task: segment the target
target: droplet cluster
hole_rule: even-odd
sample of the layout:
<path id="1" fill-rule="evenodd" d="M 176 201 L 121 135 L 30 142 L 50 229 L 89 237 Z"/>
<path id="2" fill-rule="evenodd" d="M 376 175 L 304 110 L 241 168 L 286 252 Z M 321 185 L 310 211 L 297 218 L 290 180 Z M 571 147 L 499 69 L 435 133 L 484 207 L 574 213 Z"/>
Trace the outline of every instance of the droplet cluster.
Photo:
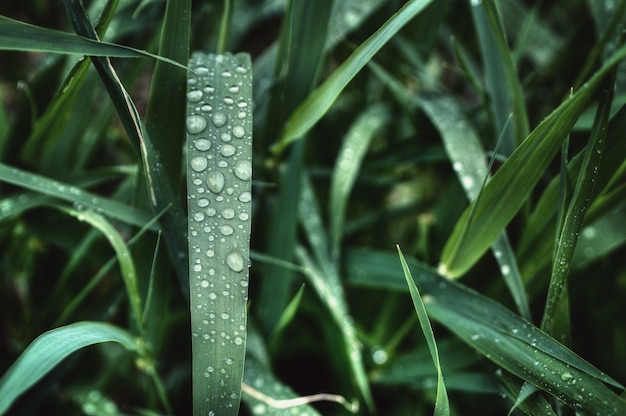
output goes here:
<path id="1" fill-rule="evenodd" d="M 206 55 L 195 53 L 188 64 L 193 71 L 188 77 L 187 108 L 187 173 L 190 251 L 189 255 L 193 342 L 205 345 L 212 356 L 222 357 L 221 368 L 212 366 L 205 368 L 202 375 L 212 381 L 222 400 L 232 395 L 227 386 L 240 381 L 229 379 L 229 369 L 245 349 L 246 327 L 246 306 L 248 286 L 248 264 L 250 232 L 252 163 L 251 158 L 252 115 L 251 80 L 249 58 L 246 54 Z"/>

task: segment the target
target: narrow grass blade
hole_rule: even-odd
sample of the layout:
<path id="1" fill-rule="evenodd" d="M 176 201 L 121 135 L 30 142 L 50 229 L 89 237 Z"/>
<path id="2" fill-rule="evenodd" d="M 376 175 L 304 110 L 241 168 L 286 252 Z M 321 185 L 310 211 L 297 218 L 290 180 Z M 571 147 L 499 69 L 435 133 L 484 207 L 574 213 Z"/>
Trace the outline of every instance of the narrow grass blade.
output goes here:
<path id="1" fill-rule="evenodd" d="M 194 52 L 189 63 L 192 70 L 188 80 L 187 107 L 187 167 L 190 291 L 192 338 L 192 371 L 194 415 L 238 415 L 245 358 L 248 284 L 248 265 L 251 223 L 252 135 L 252 70 L 249 54 L 207 55 Z"/>
<path id="2" fill-rule="evenodd" d="M 574 409 L 593 414 L 619 415 L 626 412 L 626 403 L 603 383 L 622 389 L 619 383 L 596 368 L 538 328 L 503 306 L 454 281 L 446 279 L 434 273 L 430 268 L 410 259 L 408 263 L 416 282 L 420 287 L 425 306 L 429 316 L 447 327 L 469 345 L 476 349 L 487 358 L 519 378 L 556 397 Z M 355 283 L 406 291 L 406 282 L 399 267 L 392 264 L 395 258 L 393 254 L 364 250 L 349 253 L 346 264 L 348 278 Z"/>
<path id="3" fill-rule="evenodd" d="M 142 226 L 150 221 L 151 217 L 148 213 L 144 212 L 115 200 L 104 198 L 75 186 L 32 173 L 0 163 L 0 182 L 10 183 L 36 192 L 76 204 L 96 211 L 109 217 L 131 225 Z M 158 226 L 154 225 L 151 229 L 156 230 Z"/>
<path id="4" fill-rule="evenodd" d="M 163 165 L 163 169 L 171 184 L 179 183 L 180 177 L 183 145 L 184 139 L 180 132 L 184 130 L 186 91 L 186 71 L 163 62 L 157 61 L 151 80 L 151 94 L 149 99 L 145 125 L 153 144 L 161 156 L 160 160 Z M 159 55 L 180 62 L 186 62 L 189 55 L 189 46 L 191 10 L 191 0 L 178 0 L 174 2 L 166 2 L 165 13 L 160 36 Z"/>
<path id="5" fill-rule="evenodd" d="M 390 113 L 387 107 L 380 105 L 374 105 L 364 110 L 347 133 L 337 158 L 331 179 L 329 208 L 330 228 L 332 244 L 332 253 L 334 257 L 338 256 L 348 202 L 349 195 L 356 180 L 362 162 L 371 141 L 390 118 Z"/>
<path id="6" fill-rule="evenodd" d="M 46 375 L 58 364 L 71 354 L 83 348 L 94 344 L 106 342 L 117 342 L 130 351 L 138 351 L 134 340 L 134 336 L 125 330 L 109 324 L 100 322 L 79 322 L 51 330 L 39 336 L 33 341 L 0 379 L 0 414 L 6 412 L 18 397 Z"/>
<path id="7" fill-rule="evenodd" d="M 622 47 L 612 57 L 590 80 L 587 84 L 561 105 L 532 132 L 501 167 L 487 184 L 480 198 L 467 208 L 458 221 L 443 250 L 440 265 L 440 272 L 450 277 L 456 277 L 465 273 L 479 259 L 521 207 L 553 158 L 591 97 L 606 76 L 626 54 L 626 47 Z M 470 222 L 470 212 L 473 216 Z"/>
<path id="8" fill-rule="evenodd" d="M 8 18 L 0 15 L 0 50 L 30 51 L 92 56 L 129 58 L 150 57 L 186 69 L 184 65 L 169 59 L 152 54 L 148 52 L 121 45 L 104 42 L 60 31 L 40 27 Z"/>
<path id="9" fill-rule="evenodd" d="M 161 223 L 171 260 L 175 267 L 183 288 L 187 288 L 188 280 L 188 272 L 185 266 L 187 255 L 185 236 L 185 219 L 182 209 L 178 204 L 170 181 L 165 173 L 159 150 L 155 148 L 142 123 L 137 110 L 130 96 L 121 82 L 108 57 L 92 57 L 92 61 L 111 98 L 111 100 L 137 154 L 141 158 L 148 189 L 150 203 L 154 213 L 166 210 Z M 82 4 L 76 0 L 63 0 L 75 30 L 79 34 L 97 40 L 97 35 Z"/>
<path id="10" fill-rule="evenodd" d="M 79 210 L 60 207 L 61 210 L 75 217 L 80 221 L 84 221 L 102 232 L 113 248 L 115 252 L 120 266 L 122 277 L 124 281 L 127 292 L 127 296 L 131 307 L 131 314 L 138 331 L 143 334 L 142 315 L 142 302 L 137 283 L 137 276 L 133 260 L 130 252 L 126 244 L 117 230 L 102 216 L 91 210 Z"/>
<path id="11" fill-rule="evenodd" d="M 410 0 L 374 34 L 358 47 L 340 67 L 297 108 L 287 121 L 279 142 L 274 147 L 274 152 L 279 153 L 288 145 L 295 140 L 299 139 L 321 119 L 345 87 L 354 77 L 391 38 L 407 23 L 427 6 L 432 0 Z"/>
<path id="12" fill-rule="evenodd" d="M 558 328 L 569 328 L 569 307 L 566 303 L 567 277 L 572 263 L 572 259 L 585 216 L 586 211 L 588 210 L 606 140 L 606 133 L 613 94 L 613 77 L 610 77 L 605 86 L 604 93 L 597 111 L 596 121 L 586 148 L 584 158 L 574 192 L 566 214 L 557 244 L 551 277 L 542 322 L 542 329 L 549 333 L 554 334 L 557 339 L 564 340 L 570 337 L 569 330 L 566 334 Z M 563 303 L 561 307 L 565 314 L 558 317 L 559 303 Z"/>
<path id="13" fill-rule="evenodd" d="M 419 319 L 420 325 L 430 351 L 432 359 L 437 371 L 437 390 L 434 415 L 450 415 L 450 407 L 446 387 L 444 382 L 438 350 L 436 342 L 425 307 L 417 287 L 404 257 L 399 246 L 397 248 L 405 278 L 407 282 L 410 294 L 413 301 L 415 311 Z"/>

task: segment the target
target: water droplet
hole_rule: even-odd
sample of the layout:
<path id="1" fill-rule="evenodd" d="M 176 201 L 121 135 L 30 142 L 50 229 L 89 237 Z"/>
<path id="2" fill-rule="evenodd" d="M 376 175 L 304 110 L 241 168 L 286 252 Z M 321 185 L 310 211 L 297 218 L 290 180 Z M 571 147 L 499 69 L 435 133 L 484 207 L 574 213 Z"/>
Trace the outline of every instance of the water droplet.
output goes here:
<path id="1" fill-rule="evenodd" d="M 501 267 L 501 271 L 503 275 L 508 275 L 510 272 L 510 267 L 507 265 L 502 265 Z"/>
<path id="2" fill-rule="evenodd" d="M 210 191 L 214 193 L 218 193 L 222 191 L 224 187 L 225 183 L 225 179 L 223 174 L 218 171 L 208 173 L 207 178 L 207 184 Z"/>
<path id="3" fill-rule="evenodd" d="M 188 101 L 193 102 L 197 102 L 201 100 L 203 95 L 202 91 L 198 90 L 192 90 L 187 93 L 187 97 Z"/>
<path id="4" fill-rule="evenodd" d="M 209 297 L 211 300 L 215 300 L 217 298 L 217 294 L 215 292 L 211 292 L 209 293 Z"/>
<path id="5" fill-rule="evenodd" d="M 228 166 L 228 162 L 224 160 L 220 160 L 219 162 L 218 160 L 218 167 L 223 168 L 227 168 Z M 228 191 L 230 188 L 226 190 Z M 229 193 L 231 193 L 230 191 Z"/>
<path id="6" fill-rule="evenodd" d="M 461 178 L 462 181 L 465 188 L 465 189 L 469 189 L 473 188 L 474 184 L 474 180 L 469 176 L 467 175 L 463 175 Z"/>
<path id="7" fill-rule="evenodd" d="M 225 320 L 228 319 L 230 318 L 228 317 L 230 317 L 228 313 L 224 312 L 221 314 L 221 318 Z"/>
<path id="8" fill-rule="evenodd" d="M 202 132 L 207 127 L 207 122 L 205 118 L 199 115 L 192 115 L 187 118 L 186 123 L 187 129 L 190 134 L 198 134 Z"/>
<path id="9" fill-rule="evenodd" d="M 222 141 L 227 142 L 231 141 L 232 138 L 230 133 L 225 132 L 220 135 Z"/>
<path id="10" fill-rule="evenodd" d="M 460 172 L 463 168 L 463 167 L 462 163 L 458 162 L 454 162 L 453 165 L 453 170 L 457 172 Z"/>
<path id="11" fill-rule="evenodd" d="M 241 160 L 236 163 L 233 171 L 235 176 L 240 179 L 246 181 L 250 180 L 252 173 L 252 165 L 250 160 Z"/>
<path id="12" fill-rule="evenodd" d="M 564 372 L 563 374 L 562 372 L 561 379 L 564 381 L 569 381 L 574 378 L 573 377 L 572 373 L 568 372 Z"/>
<path id="13" fill-rule="evenodd" d="M 246 202 L 250 202 L 252 197 L 251 193 L 246 191 L 247 192 L 242 192 L 240 196 L 239 197 L 239 201 L 246 203 Z"/>
<path id="14" fill-rule="evenodd" d="M 234 339 L 234 343 L 237 345 L 242 345 L 243 343 L 243 338 L 239 336 L 236 336 Z"/>
<path id="15" fill-rule="evenodd" d="M 228 236 L 233 234 L 234 233 L 234 229 L 231 226 L 227 225 L 224 225 L 220 226 L 220 233 L 225 236 Z"/>
<path id="16" fill-rule="evenodd" d="M 207 67 L 201 66 L 197 68 L 194 71 L 196 75 L 205 75 L 209 74 L 209 70 Z"/>
<path id="17" fill-rule="evenodd" d="M 197 203 L 198 206 L 202 208 L 203 208 L 209 205 L 209 200 L 205 198 L 200 198 Z"/>
<path id="18" fill-rule="evenodd" d="M 247 213 L 243 212 L 239 214 L 238 217 L 241 221 L 247 221 L 249 219 L 249 215 Z"/>
<path id="19" fill-rule="evenodd" d="M 248 104 L 247 103 L 245 100 L 241 100 L 238 104 L 238 107 L 241 108 L 246 108 Z"/>
<path id="20" fill-rule="evenodd" d="M 238 74 L 243 74 L 247 73 L 247 68 L 243 65 L 239 65 L 235 68 L 235 72 L 240 73 Z"/>
<path id="21" fill-rule="evenodd" d="M 226 105 L 231 106 L 234 104 L 234 100 L 230 97 L 225 97 L 224 100 L 223 100 Z"/>
<path id="22" fill-rule="evenodd" d="M 385 364 L 387 362 L 388 358 L 388 354 L 382 349 L 377 349 L 372 353 L 372 358 L 373 362 L 379 365 Z"/>
<path id="23" fill-rule="evenodd" d="M 212 122 L 215 126 L 216 127 L 221 127 L 225 125 L 227 121 L 227 115 L 222 112 L 215 112 L 212 118 Z"/>
<path id="24" fill-rule="evenodd" d="M 226 263 L 229 268 L 235 272 L 241 272 L 244 268 L 244 261 L 242 256 L 240 252 L 236 250 L 231 250 L 226 257 Z"/>
<path id="25" fill-rule="evenodd" d="M 227 78 L 231 77 L 232 75 L 229 71 L 225 70 L 221 73 L 222 77 Z"/>
<path id="26" fill-rule="evenodd" d="M 194 145 L 196 149 L 201 151 L 205 151 L 209 150 L 211 146 L 211 141 L 208 139 L 204 138 L 200 138 L 195 141 Z"/>
<path id="27" fill-rule="evenodd" d="M 202 288 L 207 288 L 209 285 L 209 281 L 207 280 L 202 280 L 200 284 Z"/>
<path id="28" fill-rule="evenodd" d="M 245 130 L 243 126 L 237 125 L 238 126 L 234 126 L 232 130 L 232 134 L 237 138 L 240 139 L 244 137 L 245 135 Z"/>
<path id="29" fill-rule="evenodd" d="M 204 92 L 208 94 L 212 94 L 215 90 L 215 88 L 213 86 L 209 85 L 204 88 L 203 89 Z"/>
<path id="30" fill-rule="evenodd" d="M 193 217 L 195 221 L 200 222 L 204 220 L 204 214 L 201 212 L 198 212 L 194 213 Z"/>
<path id="31" fill-rule="evenodd" d="M 222 212 L 222 217 L 226 219 L 231 219 L 234 217 L 235 213 L 234 209 L 230 208 L 225 208 Z"/>
<path id="32" fill-rule="evenodd" d="M 229 92 L 235 94 L 239 92 L 239 87 L 236 85 L 232 85 L 232 86 L 228 88 Z"/>
<path id="33" fill-rule="evenodd" d="M 209 208 L 207 208 L 206 212 L 208 216 L 212 217 L 216 215 L 217 212 L 215 208 L 211 207 Z"/>
<path id="34" fill-rule="evenodd" d="M 480 335 L 476 334 L 472 334 L 470 337 L 472 341 L 477 341 L 480 337 Z"/>
<path id="35" fill-rule="evenodd" d="M 235 146 L 233 146 L 229 144 L 224 144 L 223 146 L 222 144 L 220 151 L 223 157 L 229 157 L 235 154 L 236 150 Z"/>
<path id="36" fill-rule="evenodd" d="M 244 111 L 240 111 L 239 113 L 238 111 L 237 117 L 240 119 L 244 119 L 247 115 L 248 114 Z"/>
<path id="37" fill-rule="evenodd" d="M 212 111 L 212 109 L 213 109 L 211 105 L 205 104 L 200 107 L 200 110 L 207 113 Z"/>
<path id="38" fill-rule="evenodd" d="M 208 162 L 206 158 L 202 156 L 196 156 L 191 159 L 190 164 L 192 169 L 197 172 L 201 172 L 205 170 L 208 166 Z"/>

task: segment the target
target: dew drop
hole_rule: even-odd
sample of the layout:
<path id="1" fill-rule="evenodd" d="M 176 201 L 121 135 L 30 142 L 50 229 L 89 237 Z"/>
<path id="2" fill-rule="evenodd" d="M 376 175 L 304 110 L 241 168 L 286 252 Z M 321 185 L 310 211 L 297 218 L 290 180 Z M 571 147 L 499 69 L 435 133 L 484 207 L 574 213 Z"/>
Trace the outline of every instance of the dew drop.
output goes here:
<path id="1" fill-rule="evenodd" d="M 205 75 L 209 74 L 209 70 L 207 67 L 201 66 L 197 68 L 194 71 L 196 75 Z"/>
<path id="2" fill-rule="evenodd" d="M 239 336 L 236 336 L 234 339 L 234 343 L 237 345 L 242 345 L 243 343 L 243 338 Z"/>
<path id="3" fill-rule="evenodd" d="M 224 225 L 220 226 L 220 233 L 225 236 L 228 236 L 233 234 L 234 233 L 234 229 L 231 226 L 227 225 Z"/>
<path id="4" fill-rule="evenodd" d="M 213 115 L 212 119 L 212 123 L 217 127 L 221 127 L 225 125 L 227 121 L 227 115 L 222 112 L 215 112 Z M 205 123 L 206 125 L 206 120 Z"/>
<path id="5" fill-rule="evenodd" d="M 235 68 L 235 72 L 240 73 L 238 74 L 243 74 L 247 73 L 247 68 L 243 65 L 239 65 Z"/>
<path id="6" fill-rule="evenodd" d="M 229 144 L 224 144 L 223 146 L 222 144 L 220 151 L 223 157 L 229 157 L 235 154 L 236 150 L 235 146 L 233 146 Z"/>
<path id="7" fill-rule="evenodd" d="M 225 132 L 220 135 L 222 141 L 227 142 L 231 141 L 232 138 L 230 133 Z"/>
<path id="8" fill-rule="evenodd" d="M 234 126 L 232 130 L 232 134 L 237 138 L 240 139 L 244 137 L 245 135 L 245 130 L 243 126 L 237 125 L 238 126 Z"/>
<path id="9" fill-rule="evenodd" d="M 209 200 L 205 198 L 200 198 L 197 203 L 198 206 L 202 208 L 203 208 L 209 205 Z"/>
<path id="10" fill-rule="evenodd" d="M 209 150 L 211 146 L 211 142 L 209 139 L 203 138 L 199 138 L 199 139 L 195 141 L 194 145 L 196 149 L 201 151 L 205 151 Z"/>
<path id="11" fill-rule="evenodd" d="M 240 252 L 236 250 L 231 250 L 226 257 L 226 264 L 231 270 L 235 272 L 239 272 L 243 271 L 244 267 L 244 261 L 242 256 Z"/>
<path id="12" fill-rule="evenodd" d="M 192 169 L 197 172 L 201 172 L 205 170 L 208 166 L 208 162 L 206 158 L 202 156 L 196 156 L 191 159 L 190 164 Z"/>
<path id="13" fill-rule="evenodd" d="M 246 202 L 250 202 L 252 197 L 251 193 L 246 191 L 247 192 L 242 192 L 239 197 L 239 201 L 246 203 Z"/>
<path id="14" fill-rule="evenodd" d="M 236 85 L 232 85 L 232 86 L 228 88 L 229 92 L 235 94 L 239 92 L 239 87 Z"/>
<path id="15" fill-rule="evenodd" d="M 235 213 L 234 209 L 230 208 L 225 208 L 222 212 L 222 217 L 226 219 L 231 219 L 234 217 Z"/>
<path id="16" fill-rule="evenodd" d="M 193 217 L 195 221 L 200 222 L 204 220 L 204 214 L 201 212 L 198 212 L 194 213 Z"/>
<path id="17" fill-rule="evenodd" d="M 207 176 L 207 184 L 210 191 L 214 193 L 218 193 L 222 191 L 224 187 L 225 183 L 225 179 L 223 174 L 218 171 L 210 172 Z"/>
<path id="18" fill-rule="evenodd" d="M 205 118 L 199 115 L 192 115 L 187 118 L 186 125 L 187 129 L 190 134 L 197 134 L 203 132 L 207 125 L 207 122 Z"/>
<path id="19" fill-rule="evenodd" d="M 227 78 L 231 77 L 233 75 L 228 71 L 226 70 L 221 73 L 222 77 Z"/>
<path id="20" fill-rule="evenodd" d="M 247 181 L 251 179 L 252 173 L 252 166 L 251 161 L 247 160 L 241 160 L 236 163 L 234 170 L 234 175 L 238 178 L 242 180 Z"/>
<path id="21" fill-rule="evenodd" d="M 209 208 L 207 208 L 206 212 L 208 216 L 212 217 L 216 215 L 217 212 L 215 208 L 211 207 Z"/>
<path id="22" fill-rule="evenodd" d="M 228 317 L 230 317 L 228 313 L 224 312 L 221 314 L 221 318 L 225 320 L 228 319 L 230 318 Z"/>
<path id="23" fill-rule="evenodd" d="M 247 213 L 243 212 L 238 215 L 239 220 L 243 221 L 247 221 L 249 219 L 249 215 Z"/>
<path id="24" fill-rule="evenodd" d="M 238 107 L 241 108 L 246 108 L 248 104 L 247 103 L 245 100 L 241 100 L 238 104 Z"/>
<path id="25" fill-rule="evenodd" d="M 228 162 L 224 160 L 220 160 L 219 162 L 218 160 L 218 167 L 223 168 L 227 168 L 228 166 Z"/>
<path id="26" fill-rule="evenodd" d="M 200 108 L 201 111 L 209 113 L 213 109 L 211 105 L 205 104 L 206 105 L 202 105 Z"/>
<path id="27" fill-rule="evenodd" d="M 238 111 L 237 117 L 240 119 L 244 119 L 246 117 L 247 113 L 244 111 L 240 111 L 239 113 Z"/>
<path id="28" fill-rule="evenodd" d="M 187 93 L 187 97 L 188 101 L 193 102 L 197 102 L 201 100 L 203 95 L 202 91 L 198 90 L 193 90 Z"/>
<path id="29" fill-rule="evenodd" d="M 208 295 L 211 300 L 215 300 L 217 298 L 217 294 L 214 292 L 210 292 L 209 295 Z"/>
<path id="30" fill-rule="evenodd" d="M 200 284 L 202 288 L 207 288 L 209 285 L 209 281 L 207 280 L 202 280 Z"/>
<path id="31" fill-rule="evenodd" d="M 225 97 L 224 100 L 223 100 L 226 105 L 231 106 L 234 104 L 234 100 L 230 97 Z"/>

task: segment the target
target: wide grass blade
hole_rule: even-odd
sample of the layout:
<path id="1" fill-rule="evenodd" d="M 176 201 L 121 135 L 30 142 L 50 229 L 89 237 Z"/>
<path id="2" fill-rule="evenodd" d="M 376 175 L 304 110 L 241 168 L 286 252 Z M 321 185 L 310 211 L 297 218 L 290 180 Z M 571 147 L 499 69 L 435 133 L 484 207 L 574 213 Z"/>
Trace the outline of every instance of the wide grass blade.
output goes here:
<path id="1" fill-rule="evenodd" d="M 450 407 L 446 388 L 443 377 L 438 349 L 432 328 L 421 296 L 413 278 L 410 270 L 403 255 L 399 246 L 397 247 L 403 271 L 414 306 L 415 311 L 419 319 L 420 325 L 430 351 L 432 359 L 437 371 L 437 390 L 434 415 L 450 415 Z"/>
<path id="2" fill-rule="evenodd" d="M 626 412 L 626 402 L 603 384 L 605 383 L 622 390 L 621 385 L 532 324 L 501 305 L 452 280 L 448 280 L 433 272 L 428 266 L 409 260 L 408 264 L 417 284 L 420 288 L 428 315 L 448 328 L 464 341 L 499 366 L 523 380 L 556 397 L 574 409 L 593 414 L 619 415 Z M 349 252 L 346 263 L 348 279 L 356 284 L 406 291 L 406 282 L 399 267 L 390 263 L 395 259 L 391 253 L 379 253 L 369 250 Z"/>
<path id="3" fill-rule="evenodd" d="M 51 330 L 41 335 L 34 340 L 0 379 L 0 414 L 5 413 L 16 399 L 28 389 L 40 380 L 65 358 L 78 350 L 94 344 L 106 342 L 117 342 L 130 351 L 137 351 L 138 347 L 135 343 L 134 336 L 125 330 L 109 324 L 100 322 L 80 322 Z"/>
<path id="4" fill-rule="evenodd" d="M 32 51 L 37 52 L 47 52 L 64 54 L 128 58 L 150 57 L 184 69 L 185 66 L 173 60 L 155 55 L 148 52 L 121 45 L 109 43 L 52 29 L 43 28 L 9 18 L 5 16 L 0 16 L 0 50 Z"/>
<path id="5" fill-rule="evenodd" d="M 294 112 L 286 122 L 280 140 L 274 145 L 274 151 L 279 153 L 292 142 L 300 138 L 309 130 L 324 116 L 335 100 L 346 86 L 356 75 L 389 40 L 407 23 L 427 6 L 432 0 L 410 0 L 375 33 L 364 42 L 351 54 L 349 58 L 340 65 L 325 82 L 312 93 L 308 97 Z"/>
<path id="6" fill-rule="evenodd" d="M 190 291 L 192 340 L 193 415 L 238 415 L 245 360 L 248 286 L 248 266 L 251 224 L 252 136 L 252 69 L 249 54 L 207 55 L 194 52 L 189 64 L 193 72 L 189 75 L 187 99 L 187 167 Z"/>
<path id="7" fill-rule="evenodd" d="M 554 334 L 557 339 L 564 340 L 569 339 L 569 306 L 567 302 L 567 279 L 570 269 L 574 252 L 582 227 L 585 215 L 589 207 L 593 190 L 596 180 L 606 140 L 607 128 L 613 93 L 613 85 L 614 77 L 610 77 L 607 81 L 602 99 L 598 108 L 596 118 L 589 142 L 586 149 L 580 172 L 573 195 L 565 216 L 563 225 L 556 243 L 556 252 L 553 262 L 553 267 L 542 322 L 542 329 L 549 333 Z M 557 316 L 559 310 L 563 311 Z"/>
<path id="8" fill-rule="evenodd" d="M 519 210 L 559 149 L 563 140 L 567 137 L 576 120 L 603 80 L 626 54 L 626 47 L 622 47 L 612 57 L 582 88 L 568 99 L 543 121 L 539 125 L 523 142 L 486 185 L 480 198 L 465 210 L 455 227 L 445 246 L 441 257 L 440 272 L 450 277 L 456 277 L 465 273 L 483 254 Z"/>

